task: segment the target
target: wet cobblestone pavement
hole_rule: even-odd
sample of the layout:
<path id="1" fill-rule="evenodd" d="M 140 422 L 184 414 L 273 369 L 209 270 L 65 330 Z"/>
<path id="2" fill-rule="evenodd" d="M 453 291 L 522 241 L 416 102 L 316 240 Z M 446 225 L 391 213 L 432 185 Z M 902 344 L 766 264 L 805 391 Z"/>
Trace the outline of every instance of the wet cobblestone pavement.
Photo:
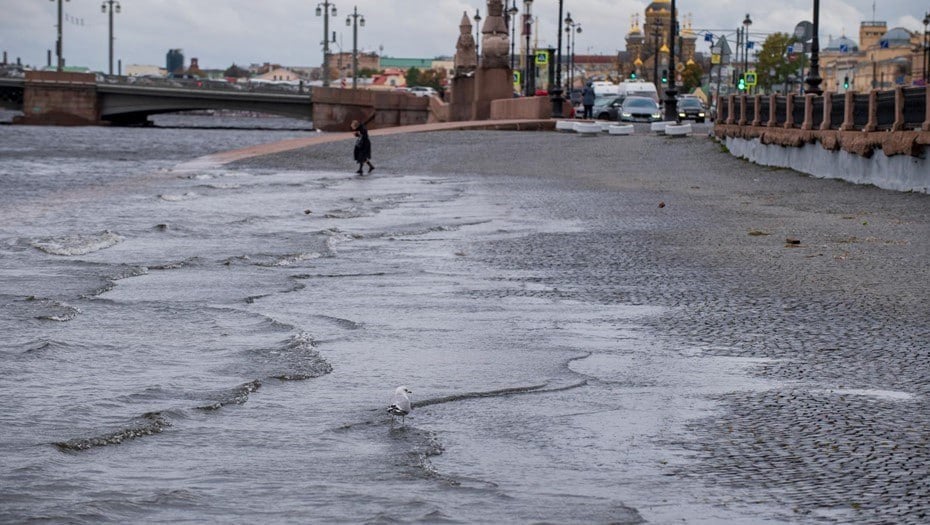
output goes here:
<path id="1" fill-rule="evenodd" d="M 673 345 L 684 341 L 713 355 L 759 359 L 755 374 L 778 386 L 769 390 L 741 391 L 714 396 L 724 409 L 690 424 L 686 434 L 666 436 L 660 444 L 688 459 L 664 467 L 665 474 L 722 490 L 737 489 L 757 495 L 757 501 L 723 503 L 733 505 L 762 503 L 781 510 L 772 519 L 785 522 L 930 523 L 930 196 L 894 192 L 807 177 L 791 171 L 761 167 L 734 158 L 706 137 L 672 139 L 650 136 L 584 138 L 557 133 L 445 132 L 373 138 L 377 176 L 411 172 L 443 177 L 473 175 L 492 191 L 508 192 L 524 208 L 553 219 L 585 224 L 577 233 L 544 233 L 491 243 L 471 255 L 500 268 L 521 271 L 547 270 L 548 286 L 536 293 L 532 287 L 512 293 L 551 294 L 609 305 L 630 304 L 663 307 L 661 313 L 644 321 L 650 330 Z M 239 162 L 236 167 L 257 169 L 342 169 L 351 177 L 350 142 L 341 142 Z"/>

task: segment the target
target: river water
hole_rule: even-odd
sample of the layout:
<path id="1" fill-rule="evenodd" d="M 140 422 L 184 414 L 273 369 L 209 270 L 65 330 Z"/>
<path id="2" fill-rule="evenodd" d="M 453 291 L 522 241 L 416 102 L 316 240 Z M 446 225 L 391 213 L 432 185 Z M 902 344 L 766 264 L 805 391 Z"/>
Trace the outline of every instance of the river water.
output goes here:
<path id="1" fill-rule="evenodd" d="M 580 285 L 520 263 L 489 265 L 488 258 L 528 238 L 555 242 L 585 230 L 585 224 L 542 217 L 502 186 L 466 176 L 393 174 L 359 178 L 345 172 L 250 170 L 184 163 L 208 153 L 307 135 L 300 131 L 197 129 L 198 119 L 189 116 L 185 127 L 162 129 L 0 127 L 0 334 L 0 393 L 7 402 L 0 416 L 0 521 L 103 522 L 478 522 L 638 523 L 690 516 L 693 522 L 727 520 L 729 511 L 712 504 L 722 496 L 663 475 L 662 466 L 688 461 L 655 444 L 658 437 L 686 434 L 683 422 L 716 409 L 699 396 L 742 381 L 747 363 L 719 360 L 687 361 L 698 349 L 672 348 L 637 322 L 656 310 L 560 291 Z M 391 420 L 385 409 L 399 384 L 413 390 L 414 411 L 404 422 Z"/>

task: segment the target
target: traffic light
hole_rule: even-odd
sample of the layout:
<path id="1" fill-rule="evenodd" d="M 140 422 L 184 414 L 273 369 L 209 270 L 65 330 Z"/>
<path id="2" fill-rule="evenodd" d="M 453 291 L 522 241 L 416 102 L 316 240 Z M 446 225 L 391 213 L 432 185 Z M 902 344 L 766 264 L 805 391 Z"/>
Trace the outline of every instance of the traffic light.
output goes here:
<path id="1" fill-rule="evenodd" d="M 631 71 L 630 77 L 632 80 L 636 80 L 637 79 L 637 75 L 635 71 L 633 71 L 632 73 Z"/>
<path id="2" fill-rule="evenodd" d="M 745 91 L 747 86 L 746 85 L 745 76 L 744 74 L 740 74 L 738 82 L 738 86 L 737 86 L 739 91 Z"/>
<path id="3" fill-rule="evenodd" d="M 843 85 L 844 89 L 849 89 L 849 77 L 845 75 Z"/>
<path id="4" fill-rule="evenodd" d="M 668 71 L 667 69 L 663 69 L 662 71 L 662 75 L 661 79 L 662 83 L 667 83 L 668 81 Z"/>

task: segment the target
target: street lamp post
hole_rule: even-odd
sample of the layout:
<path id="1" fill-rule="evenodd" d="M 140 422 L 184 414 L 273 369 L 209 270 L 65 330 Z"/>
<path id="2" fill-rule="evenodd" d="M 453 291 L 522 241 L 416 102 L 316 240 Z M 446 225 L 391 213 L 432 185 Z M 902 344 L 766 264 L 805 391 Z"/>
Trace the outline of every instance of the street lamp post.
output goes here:
<path id="1" fill-rule="evenodd" d="M 335 17 L 337 14 L 336 6 L 328 0 L 324 0 L 323 2 L 318 4 L 316 8 L 316 16 L 323 16 L 324 22 L 324 38 L 322 43 L 323 47 L 323 86 L 328 87 L 330 83 L 329 78 L 329 58 L 330 50 L 329 46 L 330 42 L 329 29 L 329 16 Z"/>
<path id="2" fill-rule="evenodd" d="M 57 0 L 58 4 L 57 15 L 57 38 L 56 45 L 57 67 L 57 72 L 62 72 L 64 68 L 63 47 L 63 1 L 71 1 L 69 0 Z M 54 2 L 55 0 L 49 0 Z"/>
<path id="3" fill-rule="evenodd" d="M 114 30 L 113 32 L 114 13 L 120 13 L 121 7 L 118 1 L 114 0 L 105 0 L 101 5 L 102 12 L 107 14 L 109 6 L 109 75 L 113 75 L 114 43 Z"/>
<path id="4" fill-rule="evenodd" d="M 669 37 L 669 46 L 670 50 L 669 57 L 669 67 L 668 88 L 666 92 L 665 111 L 665 121 L 678 121 L 677 100 L 675 56 L 676 55 L 677 31 L 677 21 L 676 0 L 671 0 L 671 11 Z"/>
<path id="5" fill-rule="evenodd" d="M 820 96 L 823 92 L 820 86 L 822 82 L 819 69 L 819 24 L 820 0 L 813 0 L 813 26 L 811 48 L 811 62 L 808 76 L 805 81 L 806 85 L 806 92 Z"/>
<path id="6" fill-rule="evenodd" d="M 562 30 L 557 30 L 557 45 L 558 47 L 556 61 L 555 87 L 550 90 L 550 97 L 552 104 L 552 116 L 560 119 L 563 115 L 563 107 L 561 75 L 562 51 Z M 564 0 L 559 0 L 559 6 L 558 21 L 561 21 L 563 16 Z M 557 27 L 561 24 L 557 23 Z"/>
<path id="7" fill-rule="evenodd" d="M 365 23 L 364 16 L 358 13 L 357 6 L 355 6 L 352 14 L 348 15 L 346 19 L 346 26 L 352 25 L 353 29 L 353 77 L 352 88 L 357 90 L 358 68 L 358 44 L 357 40 L 358 32 L 358 25 L 364 27 Z"/>
<path id="8" fill-rule="evenodd" d="M 510 42 L 511 46 L 510 55 L 510 61 L 511 71 L 515 70 L 515 35 L 516 15 L 518 14 L 518 10 L 515 4 L 516 0 L 512 0 L 512 5 L 507 12 L 507 24 L 510 31 Z"/>
<path id="9" fill-rule="evenodd" d="M 531 43 L 532 21 L 531 8 L 533 0 L 524 0 L 523 31 L 525 38 L 525 59 L 523 81 L 524 79 L 524 96 L 533 96 L 535 91 L 535 77 L 531 78 L 533 71 L 533 54 L 531 48 Z"/>
<path id="10" fill-rule="evenodd" d="M 750 40 L 749 42 L 749 29 L 752 23 L 749 12 L 747 13 L 742 23 L 744 28 L 743 57 L 744 61 L 743 68 L 744 74 L 748 72 L 748 65 L 749 61 L 748 57 Z M 747 94 L 751 88 L 747 87 Z"/>
<path id="11" fill-rule="evenodd" d="M 480 63 L 480 48 L 481 30 L 480 23 L 482 19 L 480 12 L 477 8 L 473 19 L 475 23 L 476 33 L 476 40 L 475 44 L 476 48 L 476 57 Z"/>

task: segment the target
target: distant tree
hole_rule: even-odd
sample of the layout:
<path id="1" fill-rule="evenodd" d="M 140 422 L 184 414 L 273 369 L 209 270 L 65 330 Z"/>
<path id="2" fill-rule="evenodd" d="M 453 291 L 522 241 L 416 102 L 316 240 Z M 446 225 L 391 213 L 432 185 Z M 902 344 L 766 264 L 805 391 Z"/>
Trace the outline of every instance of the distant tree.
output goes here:
<path id="1" fill-rule="evenodd" d="M 250 75 L 248 70 L 238 67 L 234 62 L 231 66 L 224 71 L 223 76 L 227 78 L 248 78 Z"/>
<path id="2" fill-rule="evenodd" d="M 420 85 L 420 75 L 421 73 L 419 69 L 415 67 L 410 67 L 407 71 L 405 75 L 406 85 L 411 86 Z"/>
<path id="3" fill-rule="evenodd" d="M 373 68 L 360 68 L 358 74 L 359 78 L 370 78 L 375 75 L 383 72 Z"/>
<path id="4" fill-rule="evenodd" d="M 418 80 L 419 84 L 417 85 L 432 87 L 438 91 L 444 89 L 447 75 L 445 70 L 428 69 L 420 73 Z"/>
<path id="5" fill-rule="evenodd" d="M 795 53 L 796 61 L 791 61 L 787 54 L 787 46 L 792 45 L 800 46 L 800 43 L 795 43 L 793 38 L 785 33 L 774 33 L 766 39 L 758 55 L 756 70 L 758 74 L 758 85 L 763 91 L 770 92 L 774 86 L 784 84 L 790 75 L 796 75 L 807 65 L 807 59 L 804 53 Z"/>
<path id="6" fill-rule="evenodd" d="M 681 72 L 682 80 L 682 93 L 689 93 L 702 84 L 702 79 L 704 72 L 702 67 L 696 63 L 692 63 L 685 66 L 685 69 Z"/>

